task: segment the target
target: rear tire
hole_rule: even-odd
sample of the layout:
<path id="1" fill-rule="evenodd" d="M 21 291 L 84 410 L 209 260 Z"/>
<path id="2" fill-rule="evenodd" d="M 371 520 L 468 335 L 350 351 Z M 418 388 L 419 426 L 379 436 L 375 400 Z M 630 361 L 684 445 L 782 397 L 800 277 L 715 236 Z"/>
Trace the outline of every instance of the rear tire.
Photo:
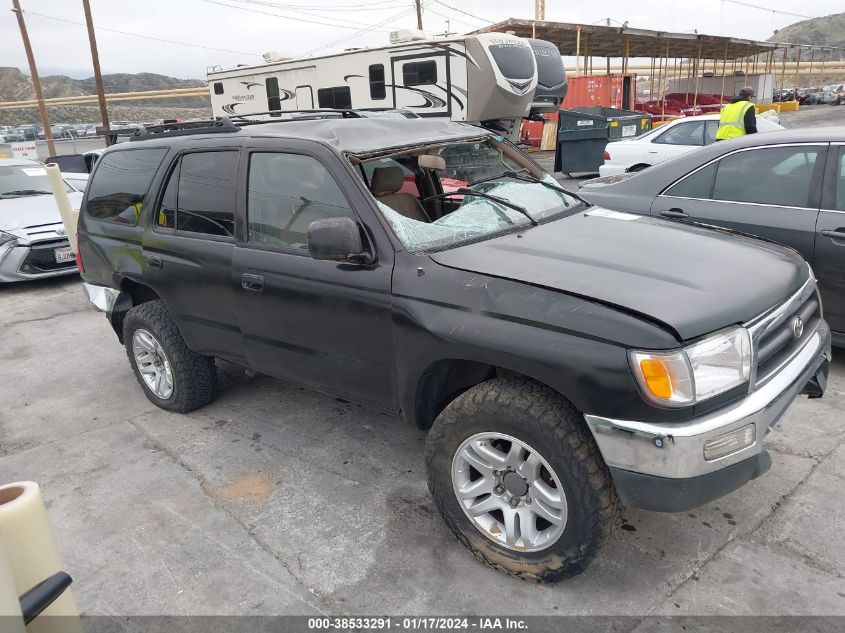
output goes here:
<path id="1" fill-rule="evenodd" d="M 163 302 L 156 300 L 138 305 L 129 310 L 124 318 L 123 333 L 127 355 L 137 379 L 148 399 L 162 409 L 182 413 L 188 412 L 207 404 L 213 399 L 216 386 L 216 370 L 214 358 L 192 352 L 187 346 Z"/>
<path id="2" fill-rule="evenodd" d="M 620 518 L 621 507 L 608 470 L 579 413 L 564 399 L 551 389 L 527 379 L 492 379 L 470 389 L 454 400 L 438 417 L 428 435 L 426 450 L 429 489 L 442 516 L 459 540 L 482 562 L 498 570 L 531 582 L 555 582 L 577 575 L 586 569 L 612 534 Z M 544 464 L 538 468 L 543 480 L 526 476 L 521 484 L 517 476 L 528 472 L 527 467 L 503 468 L 490 457 L 489 447 L 509 457 L 515 445 L 522 464 L 528 464 L 532 454 Z M 555 524 L 542 518 L 554 506 L 537 507 L 543 500 L 550 498 L 550 489 L 564 500 Z M 464 491 L 468 488 L 481 490 L 489 475 L 497 485 L 488 496 L 483 489 L 477 498 L 468 501 Z M 461 462 L 467 447 L 479 442 L 481 453 L 469 452 L 473 456 L 484 456 L 476 471 L 472 460 Z M 470 514 L 479 511 L 481 503 L 501 506 L 480 517 L 470 518 Z M 502 541 L 512 528 L 521 535 L 509 544 Z M 507 518 L 508 507 L 520 517 L 516 520 Z M 473 466 L 455 469 L 455 463 Z M 496 470 L 486 470 L 491 463 Z"/>

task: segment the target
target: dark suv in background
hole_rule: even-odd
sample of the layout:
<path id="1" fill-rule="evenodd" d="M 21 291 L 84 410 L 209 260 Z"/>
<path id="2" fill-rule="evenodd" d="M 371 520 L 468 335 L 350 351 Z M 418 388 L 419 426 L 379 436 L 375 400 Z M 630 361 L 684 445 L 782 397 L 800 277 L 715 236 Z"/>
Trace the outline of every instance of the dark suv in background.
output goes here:
<path id="1" fill-rule="evenodd" d="M 592 207 L 569 193 L 524 154 L 492 132 L 464 124 L 430 120 L 341 118 L 235 125 L 228 120 L 150 130 L 102 153 L 87 189 L 79 222 L 80 259 L 87 294 L 106 314 L 148 399 L 166 410 L 186 412 L 212 401 L 216 358 L 401 415 L 427 432 L 428 486 L 442 515 L 459 540 L 484 562 L 509 574 L 535 581 L 555 581 L 585 570 L 619 521 L 621 505 L 677 512 L 717 498 L 765 472 L 771 463 L 762 440 L 798 394 L 823 395 L 830 355 L 830 338 L 809 266 L 792 250 L 741 235 Z"/>

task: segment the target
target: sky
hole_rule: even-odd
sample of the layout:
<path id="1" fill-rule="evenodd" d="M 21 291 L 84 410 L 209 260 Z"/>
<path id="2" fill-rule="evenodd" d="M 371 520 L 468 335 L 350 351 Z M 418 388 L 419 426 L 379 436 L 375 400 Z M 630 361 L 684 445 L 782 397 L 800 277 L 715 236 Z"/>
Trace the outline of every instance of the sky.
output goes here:
<path id="1" fill-rule="evenodd" d="M 183 78 L 205 79 L 207 67 L 262 63 L 261 54 L 270 50 L 292 56 L 387 44 L 389 30 L 417 27 L 413 0 L 90 0 L 103 73 L 153 72 Z M 546 0 L 546 20 L 590 24 L 612 19 L 611 24 L 678 32 L 693 32 L 766 40 L 775 30 L 805 18 L 796 16 L 818 17 L 842 11 L 842 0 L 750 0 L 743 2 L 721 0 Z M 41 75 L 63 74 L 82 79 L 93 75 L 81 0 L 21 0 L 39 71 Z M 423 0 L 423 30 L 433 35 L 449 31 L 461 34 L 510 17 L 533 19 L 535 0 L 444 0 Z M 0 66 L 17 66 L 28 74 L 27 62 L 13 11 L 0 12 Z M 749 5 L 766 6 L 766 10 L 753 8 Z"/>

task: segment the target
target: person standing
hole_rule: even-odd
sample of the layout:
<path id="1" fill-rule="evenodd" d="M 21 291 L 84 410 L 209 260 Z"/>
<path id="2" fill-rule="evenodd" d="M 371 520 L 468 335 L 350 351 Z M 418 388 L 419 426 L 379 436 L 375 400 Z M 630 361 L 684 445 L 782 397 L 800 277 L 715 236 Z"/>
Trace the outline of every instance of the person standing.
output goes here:
<path id="1" fill-rule="evenodd" d="M 724 140 L 757 133 L 755 104 L 750 101 L 754 96 L 753 87 L 747 86 L 742 88 L 731 102 L 722 109 L 720 117 L 719 126 L 716 136 L 716 140 Z"/>

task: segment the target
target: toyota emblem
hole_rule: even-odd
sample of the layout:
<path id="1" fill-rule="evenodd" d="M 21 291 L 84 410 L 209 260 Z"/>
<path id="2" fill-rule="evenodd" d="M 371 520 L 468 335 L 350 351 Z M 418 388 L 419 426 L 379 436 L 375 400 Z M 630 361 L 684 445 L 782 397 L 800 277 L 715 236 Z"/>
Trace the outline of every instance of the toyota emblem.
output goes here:
<path id="1" fill-rule="evenodd" d="M 792 323 L 792 334 L 795 339 L 800 339 L 803 333 L 804 329 L 804 323 L 800 316 L 794 319 Z"/>

